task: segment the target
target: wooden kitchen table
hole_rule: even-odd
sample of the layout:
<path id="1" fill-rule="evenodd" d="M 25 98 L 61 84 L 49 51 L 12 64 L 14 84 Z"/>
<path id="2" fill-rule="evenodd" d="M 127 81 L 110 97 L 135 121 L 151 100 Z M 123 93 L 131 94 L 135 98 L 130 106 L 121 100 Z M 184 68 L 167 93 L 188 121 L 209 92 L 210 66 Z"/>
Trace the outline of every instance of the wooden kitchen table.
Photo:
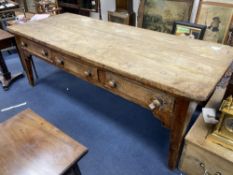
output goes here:
<path id="1" fill-rule="evenodd" d="M 233 49 L 227 46 L 185 38 L 175 36 L 118 24 L 101 21 L 73 14 L 66 13 L 48 18 L 40 21 L 31 22 L 21 25 L 10 26 L 9 31 L 16 35 L 17 42 L 27 76 L 31 85 L 34 85 L 34 81 L 31 60 L 31 56 L 34 55 L 80 78 L 88 81 L 128 100 L 136 103 L 152 111 L 155 117 L 159 119 L 165 126 L 171 130 L 169 156 L 169 167 L 172 169 L 176 167 L 179 151 L 185 130 L 191 116 L 193 104 L 207 100 L 214 90 L 216 85 L 232 63 L 233 53 Z"/>

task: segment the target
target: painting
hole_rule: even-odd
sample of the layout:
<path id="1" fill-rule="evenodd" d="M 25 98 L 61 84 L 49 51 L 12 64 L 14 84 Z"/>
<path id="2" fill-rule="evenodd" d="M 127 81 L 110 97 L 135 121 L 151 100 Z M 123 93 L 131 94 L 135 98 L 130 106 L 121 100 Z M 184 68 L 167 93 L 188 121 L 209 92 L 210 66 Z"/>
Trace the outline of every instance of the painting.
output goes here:
<path id="1" fill-rule="evenodd" d="M 25 9 L 27 12 L 36 13 L 37 13 L 36 9 L 36 5 L 35 4 L 36 0 L 25 0 Z"/>
<path id="2" fill-rule="evenodd" d="M 197 39 L 202 40 L 204 36 L 206 29 L 207 26 L 203 25 L 199 25 L 187 22 L 177 21 L 176 21 L 173 26 L 173 30 L 172 33 L 177 36 L 186 37 L 190 38 L 191 39 Z"/>
<path id="3" fill-rule="evenodd" d="M 227 38 L 227 43 L 225 44 L 232 46 L 233 46 L 233 17 L 232 20 L 228 33 Z"/>
<path id="4" fill-rule="evenodd" d="M 233 3 L 232 5 L 228 4 L 216 3 L 210 3 L 209 1 L 205 3 L 203 2 L 202 2 L 199 8 L 198 16 L 196 22 L 198 24 L 200 24 L 207 25 L 207 29 L 204 38 L 204 40 L 209 41 L 220 43 L 226 43 L 227 37 L 228 37 L 229 29 L 230 26 L 233 13 Z"/>
<path id="5" fill-rule="evenodd" d="M 141 3 L 139 9 L 138 26 L 144 28 L 156 31 L 167 33 L 171 33 L 173 27 L 174 21 L 188 21 L 190 17 L 191 12 L 193 3 L 193 0 L 141 0 Z"/>

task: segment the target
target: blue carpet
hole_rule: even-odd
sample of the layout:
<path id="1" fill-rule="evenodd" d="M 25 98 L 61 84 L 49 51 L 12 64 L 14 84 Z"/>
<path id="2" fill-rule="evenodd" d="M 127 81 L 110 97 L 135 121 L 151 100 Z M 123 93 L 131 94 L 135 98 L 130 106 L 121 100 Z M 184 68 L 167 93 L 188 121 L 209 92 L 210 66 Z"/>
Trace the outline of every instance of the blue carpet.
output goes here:
<path id="1" fill-rule="evenodd" d="M 4 112 L 0 112 L 0 122 L 5 120 L 25 109 L 30 108 L 63 131 L 89 148 L 89 152 L 79 163 L 83 175 L 168 175 L 181 174 L 178 170 L 170 171 L 167 167 L 168 148 L 169 138 L 169 130 L 162 127 L 160 122 L 149 111 L 112 94 L 102 89 L 92 85 L 60 70 L 37 59 L 34 58 L 40 78 L 34 88 L 29 85 L 26 78 L 21 79 L 15 82 L 7 92 L 0 89 L 0 109 L 25 102 L 27 102 L 27 105 L 19 108 Z M 8 67 L 12 73 L 22 71 L 22 68 L 17 54 L 8 55 L 4 54 Z"/>

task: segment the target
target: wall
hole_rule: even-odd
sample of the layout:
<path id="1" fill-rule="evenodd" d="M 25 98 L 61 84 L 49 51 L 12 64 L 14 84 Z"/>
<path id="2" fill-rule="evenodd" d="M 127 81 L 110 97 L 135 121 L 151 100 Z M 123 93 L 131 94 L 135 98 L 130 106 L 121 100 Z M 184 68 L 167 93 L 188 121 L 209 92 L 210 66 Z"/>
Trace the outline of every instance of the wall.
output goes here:
<path id="1" fill-rule="evenodd" d="M 114 11 L 115 9 L 115 0 L 101 0 L 101 6 L 102 16 L 103 20 L 107 20 L 107 12 L 110 11 Z M 191 22 L 194 22 L 195 20 L 196 14 L 198 9 L 199 1 L 201 0 L 194 0 L 194 4 L 192 13 L 191 18 Z M 138 5 L 139 7 L 140 0 L 133 0 L 134 11 L 137 15 L 138 9 Z M 95 18 L 99 18 L 99 15 L 95 13 L 92 13 L 91 16 Z"/>

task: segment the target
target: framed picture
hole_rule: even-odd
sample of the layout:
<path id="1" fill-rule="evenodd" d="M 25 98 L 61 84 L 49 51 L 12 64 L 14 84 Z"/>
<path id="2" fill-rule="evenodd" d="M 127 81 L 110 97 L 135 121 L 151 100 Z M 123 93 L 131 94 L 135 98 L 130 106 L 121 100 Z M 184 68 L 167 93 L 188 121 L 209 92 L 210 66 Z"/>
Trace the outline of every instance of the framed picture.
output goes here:
<path id="1" fill-rule="evenodd" d="M 36 3 L 35 5 L 36 0 L 22 0 L 24 1 L 24 5 L 25 9 L 26 12 L 37 13 L 36 8 Z"/>
<path id="2" fill-rule="evenodd" d="M 179 21 L 175 21 L 173 27 L 172 34 L 175 34 L 177 36 L 187 37 L 193 39 L 197 39 L 202 40 L 204 36 L 207 26 L 203 25 L 194 24 L 192 23 Z"/>
<path id="3" fill-rule="evenodd" d="M 231 26 L 233 15 L 233 1 L 223 0 L 219 0 L 219 2 L 217 2 L 217 0 L 207 0 L 203 0 L 200 4 L 196 21 L 197 25 L 198 24 L 208 25 L 203 40 L 215 42 L 220 43 L 226 43 L 228 38 L 230 26 Z"/>
<path id="4" fill-rule="evenodd" d="M 193 0 L 141 0 L 139 8 L 138 17 L 138 27 L 140 27 L 166 33 L 170 33 L 172 32 L 173 24 L 175 21 L 188 21 L 190 17 L 193 4 Z"/>
<path id="5" fill-rule="evenodd" d="M 114 22 L 117 23 L 129 25 L 130 23 L 130 16 L 128 12 L 113 12 L 109 11 L 108 14 L 108 21 Z"/>
<path id="6" fill-rule="evenodd" d="M 232 46 L 233 46 L 233 17 L 232 20 L 228 33 L 227 40 L 226 44 Z"/>

